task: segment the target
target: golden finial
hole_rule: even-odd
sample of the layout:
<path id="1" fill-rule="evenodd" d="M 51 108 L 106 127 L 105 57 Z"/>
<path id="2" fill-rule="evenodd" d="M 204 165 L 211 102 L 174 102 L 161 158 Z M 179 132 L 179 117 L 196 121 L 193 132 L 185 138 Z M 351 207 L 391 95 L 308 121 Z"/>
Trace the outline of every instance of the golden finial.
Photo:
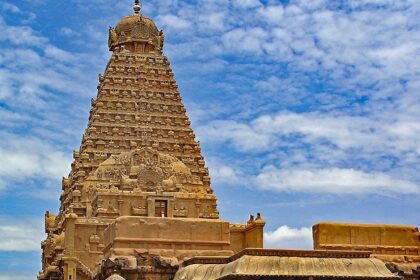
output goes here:
<path id="1" fill-rule="evenodd" d="M 135 14 L 139 14 L 141 9 L 140 0 L 135 0 L 134 8 L 133 6 L 134 12 Z"/>

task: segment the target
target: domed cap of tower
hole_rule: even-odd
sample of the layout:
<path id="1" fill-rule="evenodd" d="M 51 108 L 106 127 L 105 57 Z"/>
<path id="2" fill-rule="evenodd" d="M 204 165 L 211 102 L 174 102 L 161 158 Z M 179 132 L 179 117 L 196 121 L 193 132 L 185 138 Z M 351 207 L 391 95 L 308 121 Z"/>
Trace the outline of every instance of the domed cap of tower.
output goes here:
<path id="1" fill-rule="evenodd" d="M 119 275 L 115 273 L 116 274 L 113 274 L 106 279 L 107 280 L 125 280 L 124 278 Z"/>
<path id="2" fill-rule="evenodd" d="M 139 14 L 134 14 L 136 15 L 132 15 L 125 17 L 119 21 L 120 22 L 116 25 L 115 30 L 117 33 L 127 32 L 127 33 L 133 30 L 136 30 L 136 27 L 140 31 L 148 31 L 153 34 L 153 33 L 158 34 L 159 32 L 156 26 L 152 20 L 144 16 Z M 139 28 L 140 26 L 145 28 L 141 30 Z M 137 34 L 140 35 L 149 35 L 147 34 Z"/>
<path id="3" fill-rule="evenodd" d="M 158 30 L 154 22 L 150 19 L 140 14 L 141 9 L 138 0 L 135 1 L 134 10 L 135 14 L 122 18 L 116 26 L 115 28 L 110 27 L 109 32 L 109 47 L 111 51 L 122 51 L 127 50 L 133 52 L 140 52 L 161 51 L 163 46 L 163 32 Z"/>

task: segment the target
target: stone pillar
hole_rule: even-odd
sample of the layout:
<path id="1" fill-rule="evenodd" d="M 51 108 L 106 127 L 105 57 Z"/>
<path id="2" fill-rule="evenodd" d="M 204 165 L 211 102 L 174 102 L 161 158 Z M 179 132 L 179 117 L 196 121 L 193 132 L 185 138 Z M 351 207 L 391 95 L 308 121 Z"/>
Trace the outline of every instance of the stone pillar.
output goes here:
<path id="1" fill-rule="evenodd" d="M 167 217 L 172 218 L 174 217 L 174 212 L 173 214 L 174 206 L 174 200 L 173 198 L 169 198 L 168 200 L 167 198 Z"/>
<path id="2" fill-rule="evenodd" d="M 65 261 L 64 270 L 64 280 L 76 280 L 77 276 L 76 272 L 77 264 L 75 260 L 74 260 L 69 259 Z"/>
<path id="3" fill-rule="evenodd" d="M 123 208 L 124 200 L 120 197 L 119 196 L 118 203 L 118 207 L 119 215 L 122 216 L 125 214 L 123 210 Z"/>
<path id="4" fill-rule="evenodd" d="M 196 211 L 196 218 L 200 218 L 200 215 L 201 203 L 199 199 L 197 199 L 196 203 L 195 201 Z"/>
<path id="5" fill-rule="evenodd" d="M 75 213 L 71 213 L 66 215 L 65 219 L 64 230 L 66 234 L 65 235 L 65 245 L 66 243 L 65 251 L 65 255 L 70 257 L 74 256 L 75 244 L 74 245 L 75 228 L 75 224 L 78 217 Z"/>
<path id="6" fill-rule="evenodd" d="M 148 213 L 148 217 L 154 217 L 155 215 L 155 206 L 154 199 L 150 197 L 147 200 L 147 207 Z"/>
<path id="7" fill-rule="evenodd" d="M 75 239 L 74 241 L 75 233 L 75 224 L 78 217 L 75 213 L 71 213 L 66 215 L 64 225 L 65 233 L 65 248 L 64 253 L 63 260 L 65 264 L 63 269 L 64 271 L 64 280 L 76 280 L 76 271 L 77 265 L 75 257 Z"/>

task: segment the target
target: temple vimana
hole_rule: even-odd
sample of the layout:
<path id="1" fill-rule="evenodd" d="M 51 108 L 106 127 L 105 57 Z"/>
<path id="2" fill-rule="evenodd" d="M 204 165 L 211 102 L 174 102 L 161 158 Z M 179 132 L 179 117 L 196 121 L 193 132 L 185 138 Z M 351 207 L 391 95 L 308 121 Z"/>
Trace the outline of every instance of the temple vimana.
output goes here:
<path id="1" fill-rule="evenodd" d="M 212 189 L 208 170 L 188 118 L 169 62 L 163 53 L 164 35 L 151 20 L 140 13 L 139 1 L 135 1 L 134 14 L 121 19 L 115 28 L 109 28 L 109 49 L 112 53 L 103 75 L 99 75 L 98 95 L 92 102 L 88 124 L 78 151 L 74 152 L 70 175 L 62 180 L 61 206 L 57 215 L 46 212 L 45 219 L 46 240 L 42 242 L 42 272 L 38 275 L 38 280 L 86 280 L 125 279 L 130 280 L 271 279 L 420 279 L 420 236 L 418 228 L 406 226 L 321 223 L 313 226 L 314 250 L 295 250 L 263 249 L 263 230 L 265 223 L 260 214 L 252 215 L 245 224 L 234 224 L 220 219 L 215 195 Z"/>

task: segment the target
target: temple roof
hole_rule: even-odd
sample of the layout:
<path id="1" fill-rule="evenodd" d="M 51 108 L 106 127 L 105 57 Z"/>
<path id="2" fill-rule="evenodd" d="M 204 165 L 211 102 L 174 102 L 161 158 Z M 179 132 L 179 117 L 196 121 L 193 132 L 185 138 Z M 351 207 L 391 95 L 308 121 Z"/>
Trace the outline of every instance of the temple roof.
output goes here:
<path id="1" fill-rule="evenodd" d="M 237 279 L 233 277 L 276 277 L 280 276 L 295 277 L 311 276 L 316 277 L 350 278 L 377 279 L 400 279 L 387 269 L 384 263 L 374 258 L 360 259 L 328 258 L 277 257 L 272 256 L 243 256 L 232 263 L 224 264 L 209 264 L 205 265 L 199 264 L 194 264 L 180 270 L 175 276 L 175 280 L 196 280 Z"/>
<path id="2" fill-rule="evenodd" d="M 220 258 L 214 258 L 213 262 L 210 258 L 206 259 L 207 264 L 198 259 L 194 263 L 179 270 L 173 280 L 199 280 L 236 279 L 240 278 L 249 279 L 255 279 L 255 277 L 273 278 L 284 277 L 316 277 L 376 279 L 399 279 L 399 277 L 390 272 L 382 261 L 374 258 L 367 257 L 366 252 L 357 256 L 350 252 L 305 251 L 295 250 L 271 250 L 256 249 L 252 250 L 247 250 L 232 257 L 224 259 Z"/>

